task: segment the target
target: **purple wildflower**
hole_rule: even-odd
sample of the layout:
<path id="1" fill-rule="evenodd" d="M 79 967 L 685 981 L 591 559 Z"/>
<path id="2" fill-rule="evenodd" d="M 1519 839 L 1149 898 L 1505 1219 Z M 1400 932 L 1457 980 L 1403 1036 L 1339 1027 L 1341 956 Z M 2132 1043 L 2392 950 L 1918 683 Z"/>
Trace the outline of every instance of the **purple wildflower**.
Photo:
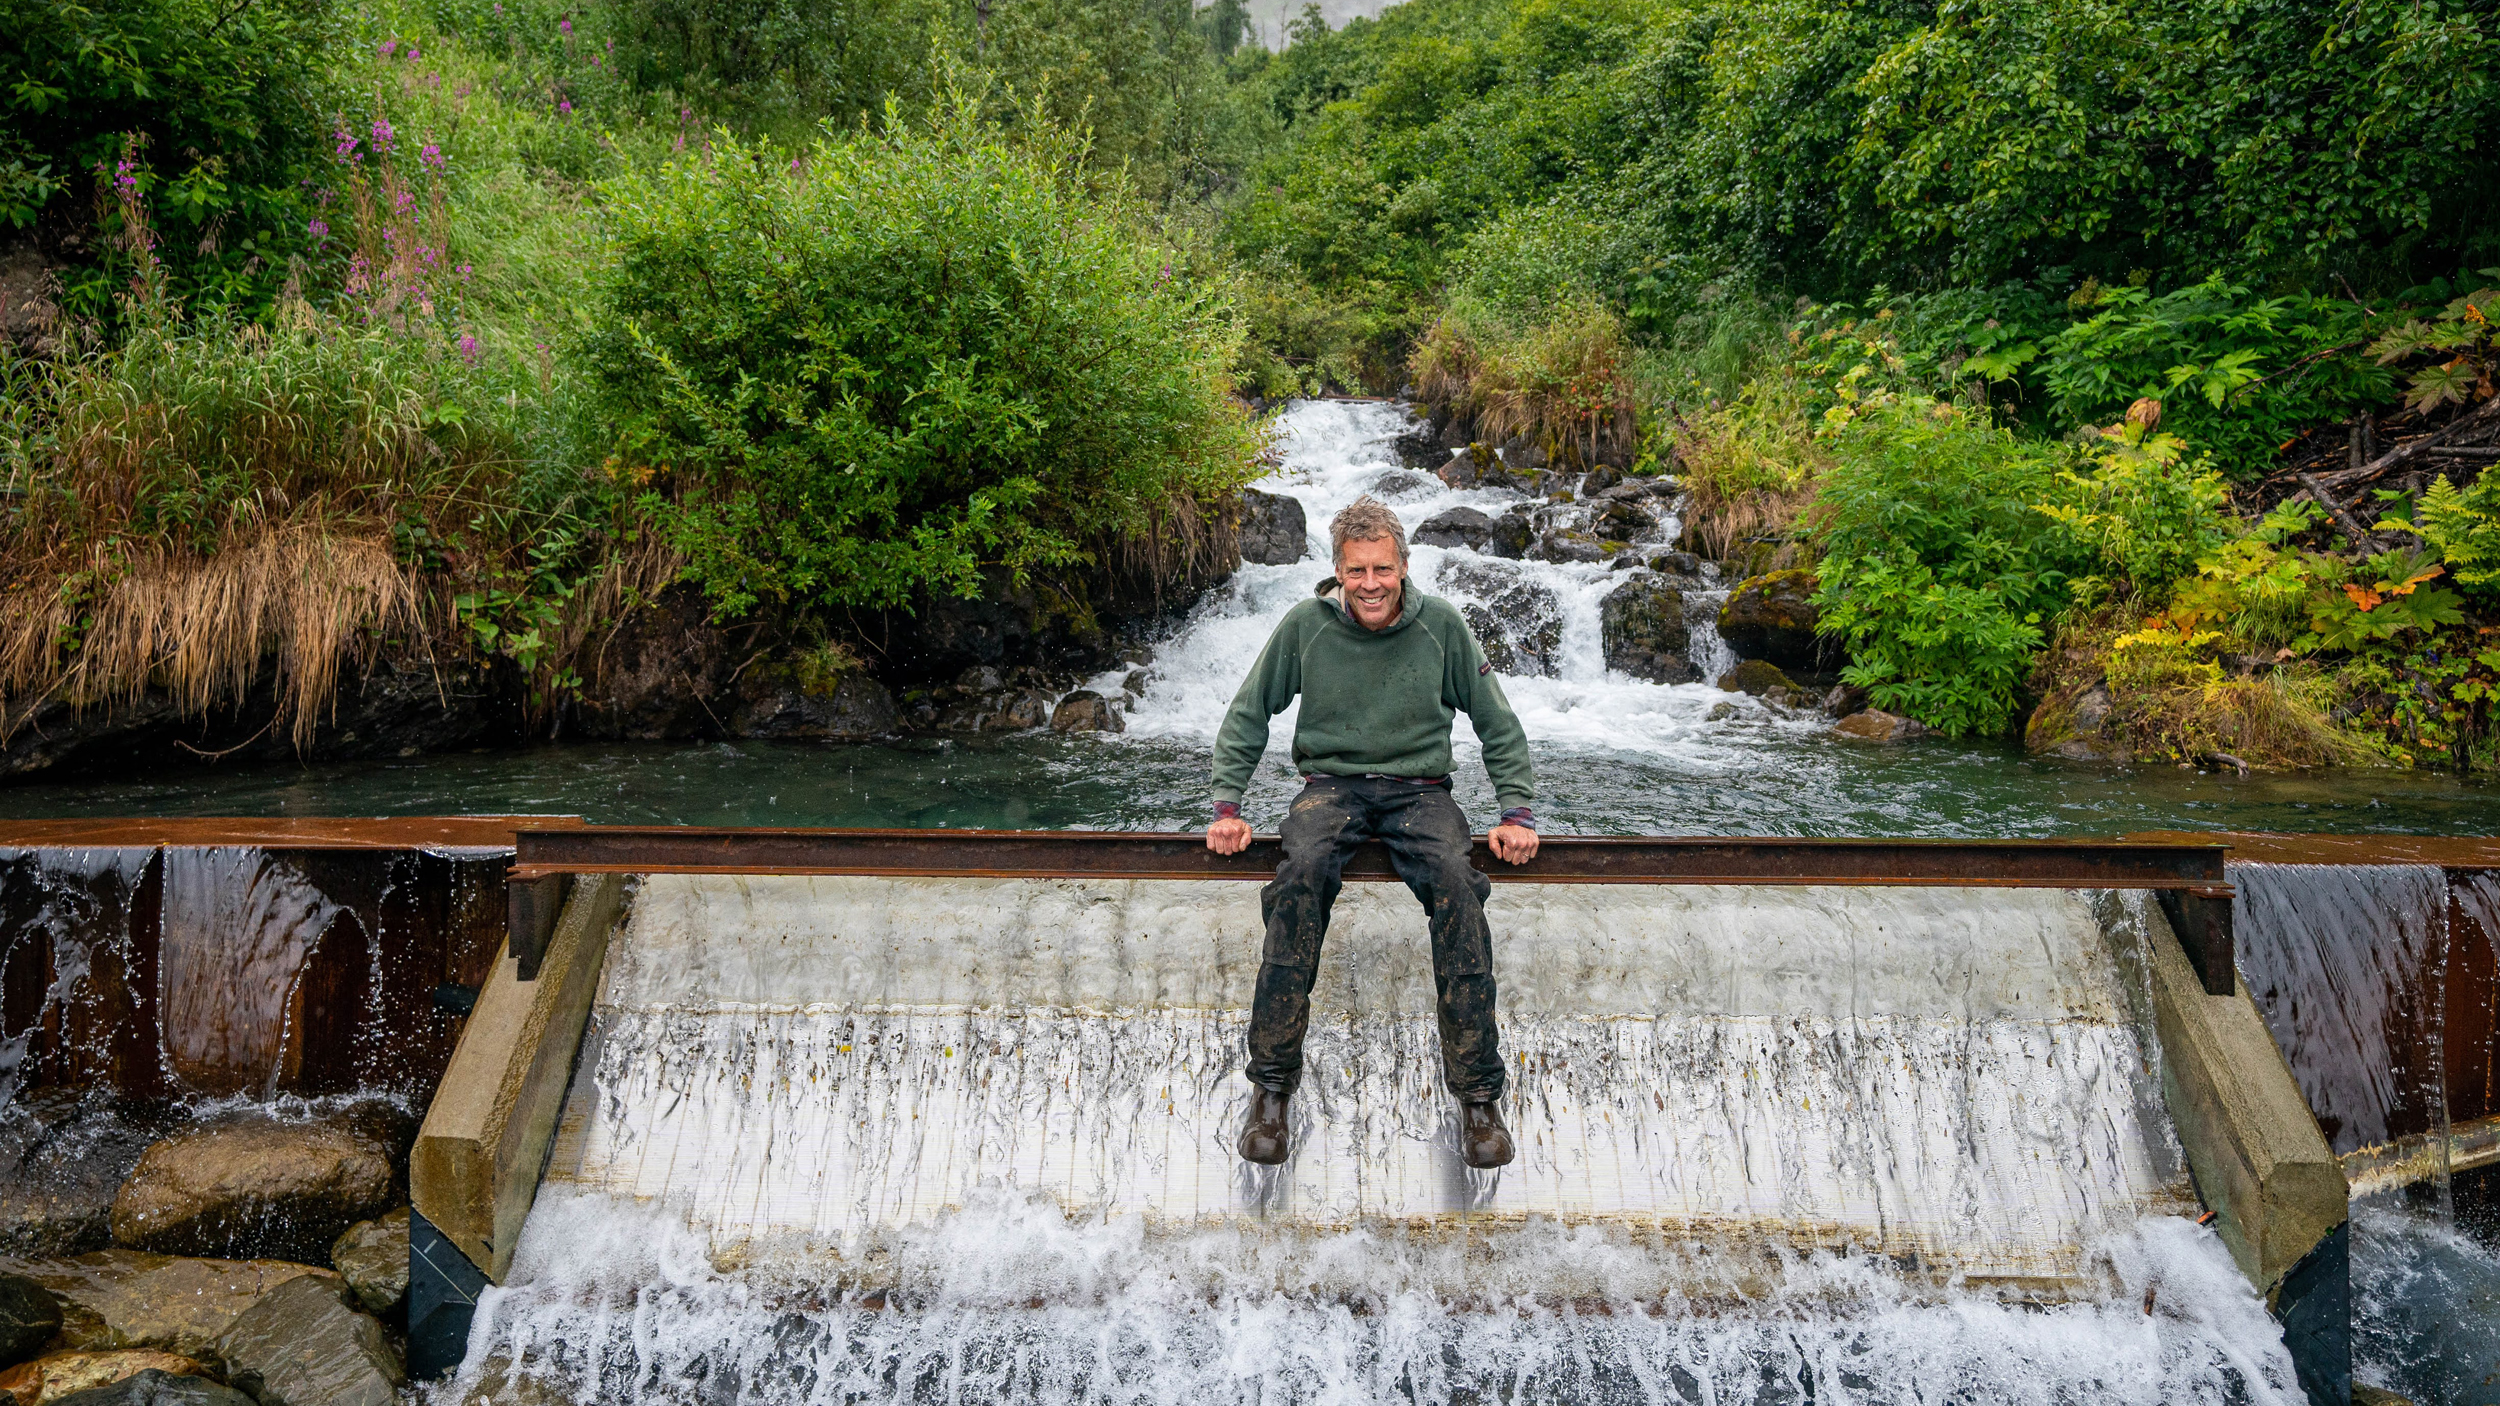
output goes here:
<path id="1" fill-rule="evenodd" d="M 420 155 L 422 163 L 439 171 L 445 168 L 446 161 L 438 144 L 428 143 L 422 147 Z"/>
<path id="2" fill-rule="evenodd" d="M 355 135 L 343 128 L 334 133 L 336 144 L 335 157 L 339 159 L 347 159 L 360 141 Z"/>
<path id="3" fill-rule="evenodd" d="M 560 100 L 557 106 L 557 111 L 560 115 L 569 116 L 573 110 L 573 104 L 567 99 Z"/>
<path id="4" fill-rule="evenodd" d="M 558 26 L 560 33 L 569 38 L 574 30 L 570 17 L 560 18 Z"/>
<path id="5" fill-rule="evenodd" d="M 373 145 L 377 151 L 388 152 L 391 148 L 395 139 L 395 133 L 390 123 L 384 118 L 376 118 L 371 127 Z"/>
<path id="6" fill-rule="evenodd" d="M 308 228 L 309 235 L 317 241 L 326 240 L 330 233 L 330 228 L 325 221 L 318 218 L 314 218 L 309 221 Z"/>
<path id="7" fill-rule="evenodd" d="M 457 347 L 465 362 L 473 366 L 477 361 L 479 346 L 475 335 L 465 333 L 457 340 Z"/>
<path id="8" fill-rule="evenodd" d="M 472 266 L 466 262 L 457 266 L 456 272 L 465 279 L 471 274 Z"/>
<path id="9" fill-rule="evenodd" d="M 398 46 L 398 41 L 394 39 L 385 41 L 379 46 L 380 57 L 388 58 L 393 55 Z"/>
<path id="10" fill-rule="evenodd" d="M 420 50 L 416 46 L 412 44 L 407 51 L 406 56 L 407 61 L 412 62 L 416 62 L 420 57 Z"/>

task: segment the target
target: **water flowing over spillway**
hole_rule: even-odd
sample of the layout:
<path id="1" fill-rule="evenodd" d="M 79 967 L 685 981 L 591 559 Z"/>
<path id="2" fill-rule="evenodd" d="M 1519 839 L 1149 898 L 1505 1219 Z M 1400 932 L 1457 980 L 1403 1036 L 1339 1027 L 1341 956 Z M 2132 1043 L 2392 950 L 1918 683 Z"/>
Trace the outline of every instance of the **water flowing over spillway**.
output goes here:
<path id="1" fill-rule="evenodd" d="M 2194 1224 L 2140 1011 L 2141 905 L 2063 892 L 1505 885 L 1493 900 L 1518 1163 L 1490 1174 L 1461 1167 L 1436 1063 L 1421 917 L 1397 885 L 1349 885 L 1322 974 L 1294 1162 L 1269 1172 L 1233 1157 L 1243 1013 L 1258 946 L 1253 883 L 651 877 L 612 947 L 580 1068 L 511 1287 L 489 1294 L 454 1393 L 512 1391 L 515 1375 L 576 1396 L 655 1401 L 1786 1400 L 2295 1400 L 2278 1335 L 2216 1241 Z"/>

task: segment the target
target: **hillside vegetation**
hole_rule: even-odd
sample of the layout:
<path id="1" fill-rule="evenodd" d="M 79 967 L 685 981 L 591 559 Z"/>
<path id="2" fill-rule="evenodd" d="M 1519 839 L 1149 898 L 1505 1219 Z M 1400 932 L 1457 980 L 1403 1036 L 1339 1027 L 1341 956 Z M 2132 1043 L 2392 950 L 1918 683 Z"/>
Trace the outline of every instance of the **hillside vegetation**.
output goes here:
<path id="1" fill-rule="evenodd" d="M 2500 764 L 2500 487 L 2492 364 L 2500 5 L 2220 0 L 1808 4 L 1795 0 L 1414 0 L 1333 31 L 1307 11 L 1276 52 L 1252 42 L 1237 0 L 891 0 L 803 10 L 742 0 L 381 0 L 357 9 L 296 0 L 0 0 L 0 218 L 6 221 L 0 688 L 14 726 L 40 704 L 267 705 L 306 740 L 341 680 L 390 657 L 458 658 L 512 681 L 535 728 L 559 718 L 622 621 L 667 600 L 811 669 L 902 671 L 876 621 L 1005 595 L 1085 621 L 1126 581 L 1184 584 L 1223 564 L 1233 493 L 1259 471 L 1256 407 L 1294 394 L 1411 392 L 1484 438 L 1682 480 L 1689 546 L 1738 569 L 1811 569 L 1820 623 L 1873 703 L 1958 735 L 2024 736 L 2044 751 L 2247 765 Z"/>

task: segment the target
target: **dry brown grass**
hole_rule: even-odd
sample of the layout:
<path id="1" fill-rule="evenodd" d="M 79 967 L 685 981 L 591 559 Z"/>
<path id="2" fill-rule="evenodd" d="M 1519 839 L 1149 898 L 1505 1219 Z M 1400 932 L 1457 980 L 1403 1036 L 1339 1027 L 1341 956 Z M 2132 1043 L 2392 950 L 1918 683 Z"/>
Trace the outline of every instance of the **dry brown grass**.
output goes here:
<path id="1" fill-rule="evenodd" d="M 289 728 L 298 747 L 309 744 L 346 667 L 370 659 L 386 636 L 423 630 L 426 616 L 420 585 L 378 538 L 336 535 L 318 525 L 273 530 L 205 558 L 157 557 L 133 566 L 77 574 L 0 594 L 0 695 L 14 703 L 0 727 L 13 732 L 40 703 L 61 699 L 81 710 L 136 703 L 153 689 L 168 692 L 183 711 L 195 715 L 244 702 L 267 672 L 274 676 L 276 704 L 271 726 Z"/>
<path id="2" fill-rule="evenodd" d="M 1676 423 L 1673 454 L 1682 485 L 1689 497 L 1685 514 L 1686 548 L 1722 562 L 1767 554 L 1747 552 L 1747 545 L 1765 538 L 1785 538 L 1770 569 L 1803 564 L 1804 544 L 1796 538 L 1830 458 L 1813 439 L 1802 408 L 1785 400 L 1765 401 L 1766 388 L 1759 386 L 1744 400 L 1714 407 Z"/>

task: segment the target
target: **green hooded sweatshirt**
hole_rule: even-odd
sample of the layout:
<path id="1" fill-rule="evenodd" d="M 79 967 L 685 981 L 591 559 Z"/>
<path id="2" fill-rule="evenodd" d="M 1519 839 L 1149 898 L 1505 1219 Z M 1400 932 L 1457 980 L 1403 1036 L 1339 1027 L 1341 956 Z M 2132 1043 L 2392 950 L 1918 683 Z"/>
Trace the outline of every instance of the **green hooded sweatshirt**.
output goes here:
<path id="1" fill-rule="evenodd" d="M 1469 714 L 1502 810 L 1531 805 L 1535 795 L 1527 738 L 1477 642 L 1454 605 L 1420 591 L 1409 581 L 1398 620 L 1375 633 L 1346 614 L 1339 590 L 1324 582 L 1326 594 L 1297 604 L 1280 623 L 1225 715 L 1215 746 L 1214 793 L 1216 801 L 1239 803 L 1269 740 L 1269 719 L 1302 696 L 1292 748 L 1292 761 L 1301 773 L 1438 778 L 1453 771 L 1451 735 L 1455 711 Z"/>

